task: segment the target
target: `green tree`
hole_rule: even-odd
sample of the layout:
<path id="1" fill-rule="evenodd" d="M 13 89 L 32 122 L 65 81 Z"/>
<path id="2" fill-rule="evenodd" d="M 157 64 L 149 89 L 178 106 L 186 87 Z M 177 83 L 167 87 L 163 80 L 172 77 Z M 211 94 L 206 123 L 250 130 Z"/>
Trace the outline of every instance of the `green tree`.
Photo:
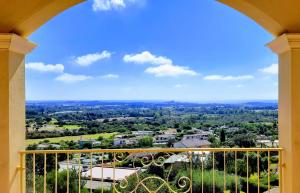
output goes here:
<path id="1" fill-rule="evenodd" d="M 226 138 L 226 134 L 224 129 L 223 128 L 220 132 L 220 140 L 221 142 L 225 142 Z"/>
<path id="2" fill-rule="evenodd" d="M 250 134 L 245 134 L 247 135 L 241 134 L 237 134 L 235 135 L 234 135 L 232 139 L 235 145 L 239 146 L 240 147 L 246 147 L 244 148 L 254 147 L 255 145 L 255 136 Z"/>
<path id="3" fill-rule="evenodd" d="M 138 143 L 139 147 L 152 147 L 153 145 L 153 138 L 151 137 L 146 136 L 148 137 L 144 137 L 140 139 L 139 139 Z"/>
<path id="4" fill-rule="evenodd" d="M 78 174 L 76 170 L 74 169 L 70 169 L 69 172 L 69 184 L 67 184 L 67 170 L 63 170 L 63 171 L 57 173 L 57 193 L 66 193 L 67 191 L 67 185 L 69 188 L 69 192 L 76 193 L 80 192 L 79 191 L 79 187 Z M 51 172 L 47 173 L 47 177 L 46 180 L 47 184 L 46 188 L 46 192 L 49 193 L 55 192 L 55 178 L 56 178 L 54 169 Z M 44 177 L 43 175 L 39 175 L 37 176 L 36 177 L 36 192 L 43 192 L 44 190 Z M 86 184 L 86 181 L 81 179 L 80 184 L 80 188 L 82 193 L 86 193 L 90 192 L 83 186 Z M 30 190 L 32 186 L 27 186 L 28 193 Z"/>

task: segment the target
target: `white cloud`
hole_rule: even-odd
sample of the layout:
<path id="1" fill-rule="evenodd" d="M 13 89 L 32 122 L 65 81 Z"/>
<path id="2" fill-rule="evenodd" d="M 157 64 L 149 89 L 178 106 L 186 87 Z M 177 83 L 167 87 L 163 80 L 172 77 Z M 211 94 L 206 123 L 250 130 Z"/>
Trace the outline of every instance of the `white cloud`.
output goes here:
<path id="1" fill-rule="evenodd" d="M 118 79 L 119 77 L 119 75 L 115 74 L 107 74 L 99 77 L 102 77 L 100 78 L 107 79 Z"/>
<path id="2" fill-rule="evenodd" d="M 59 73 L 63 73 L 64 69 L 64 65 L 60 64 L 45 64 L 41 62 L 34 62 L 30 63 L 26 63 L 25 65 L 25 68 L 31 70 L 42 72 L 48 72 Z"/>
<path id="3" fill-rule="evenodd" d="M 205 75 L 204 80 L 217 80 L 228 81 L 243 80 L 247 80 L 254 79 L 254 76 L 250 75 L 233 76 L 228 76 L 218 75 L 209 75 L 207 76 L 206 77 Z"/>
<path id="4" fill-rule="evenodd" d="M 128 54 L 123 57 L 123 61 L 129 63 L 129 62 L 139 64 L 152 64 L 159 65 L 168 64 L 172 64 L 172 60 L 166 57 L 162 56 L 156 56 L 149 52 L 149 51 L 145 51 L 137 54 Z"/>
<path id="5" fill-rule="evenodd" d="M 111 57 L 111 53 L 106 50 L 105 50 L 100 53 L 94 53 L 81 56 L 75 58 L 74 62 L 79 65 L 82 66 L 88 66 L 95 62 L 105 59 L 107 59 Z"/>
<path id="6" fill-rule="evenodd" d="M 267 74 L 276 75 L 278 74 L 278 64 L 271 64 L 271 65 L 265 68 L 259 69 L 259 71 L 260 71 Z"/>
<path id="7" fill-rule="evenodd" d="M 167 77 L 165 76 L 173 77 L 182 76 L 180 75 L 194 76 L 198 74 L 196 72 L 192 70 L 187 67 L 174 65 L 170 64 L 165 64 L 155 67 L 150 67 L 145 70 L 146 73 L 152 74 L 156 76 L 157 77 Z"/>
<path id="8" fill-rule="evenodd" d="M 239 84 L 235 86 L 238 88 L 243 88 L 245 86 L 243 84 Z"/>
<path id="9" fill-rule="evenodd" d="M 54 80 L 60 81 L 66 83 L 72 83 L 88 80 L 93 78 L 91 76 L 83 75 L 75 75 L 67 73 L 65 73 L 61 75 L 55 78 L 57 79 Z"/>
<path id="10" fill-rule="evenodd" d="M 136 54 L 128 54 L 123 57 L 123 61 L 127 63 L 146 64 L 159 65 L 155 67 L 150 67 L 146 68 L 145 72 L 149 74 L 153 74 L 157 77 L 163 77 L 167 76 L 171 77 L 175 77 L 184 75 L 193 76 L 197 75 L 197 73 L 189 68 L 190 67 L 174 65 L 172 60 L 164 56 L 157 56 L 153 54 L 148 51 L 143 51 L 143 52 Z"/>
<path id="11" fill-rule="evenodd" d="M 92 7 L 95 12 L 99 11 L 103 11 L 118 10 L 126 8 L 128 4 L 134 4 L 139 3 L 140 0 L 94 0 Z"/>
<path id="12" fill-rule="evenodd" d="M 187 85 L 181 84 L 177 84 L 173 86 L 175 87 L 173 88 L 182 88 L 186 86 Z"/>

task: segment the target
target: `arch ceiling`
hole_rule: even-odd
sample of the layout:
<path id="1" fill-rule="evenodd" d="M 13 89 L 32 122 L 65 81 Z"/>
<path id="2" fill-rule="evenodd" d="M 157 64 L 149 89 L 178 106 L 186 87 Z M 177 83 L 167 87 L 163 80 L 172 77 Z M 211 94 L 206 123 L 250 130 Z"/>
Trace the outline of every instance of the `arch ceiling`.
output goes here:
<path id="1" fill-rule="evenodd" d="M 70 7 L 71 7 L 85 0 L 0 0 L 0 33 L 14 33 L 19 35 L 25 37 L 29 35 L 53 17 Z"/>
<path id="2" fill-rule="evenodd" d="M 0 33 L 15 33 L 21 36 L 25 37 L 29 35 L 53 17 L 63 11 L 85 0 L 0 0 Z M 295 33 L 300 32 L 300 0 L 218 0 L 221 2 L 237 10 L 251 18 L 272 34 L 278 36 L 284 33 Z"/>
<path id="3" fill-rule="evenodd" d="M 251 18 L 267 30 L 267 31 L 276 36 L 278 36 L 284 33 L 300 33 L 300 0 L 218 0 L 221 2 L 237 10 Z"/>

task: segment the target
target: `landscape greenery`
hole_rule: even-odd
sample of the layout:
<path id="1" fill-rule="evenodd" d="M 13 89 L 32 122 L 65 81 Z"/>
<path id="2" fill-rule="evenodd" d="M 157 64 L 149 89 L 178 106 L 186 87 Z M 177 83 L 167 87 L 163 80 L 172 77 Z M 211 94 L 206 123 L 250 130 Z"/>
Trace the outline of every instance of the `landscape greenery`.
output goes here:
<path id="1" fill-rule="evenodd" d="M 278 138 L 277 119 L 278 114 L 276 103 L 254 103 L 232 104 L 210 104 L 167 102 L 101 102 L 97 101 L 93 102 L 70 102 L 63 101 L 59 102 L 28 102 L 26 109 L 26 122 L 27 144 L 31 144 L 38 143 L 44 140 L 55 143 L 62 141 L 77 141 L 80 137 L 73 136 L 83 136 L 84 138 L 105 139 L 109 140 L 100 148 L 114 148 L 110 140 L 113 135 L 118 133 L 125 134 L 129 134 L 133 131 L 141 130 L 159 132 L 171 128 L 176 128 L 178 132 L 177 138 L 181 137 L 185 134 L 193 134 L 192 128 L 196 128 L 205 131 L 212 130 L 215 135 L 210 138 L 214 145 L 219 145 L 231 147 L 236 145 L 242 147 L 248 147 L 255 146 L 255 140 L 258 135 L 264 135 L 273 141 Z M 222 125 L 230 129 L 222 129 Z"/>
<path id="2" fill-rule="evenodd" d="M 142 148 L 157 147 L 151 136 L 145 136 L 139 139 L 137 144 L 120 146 L 114 145 L 114 137 L 121 134 L 130 137 L 133 131 L 153 131 L 155 136 L 170 128 L 174 128 L 177 132 L 175 141 L 180 140 L 185 134 L 194 134 L 195 130 L 210 131 L 209 141 L 211 142 L 211 147 L 264 147 L 264 144 L 258 144 L 257 140 L 262 137 L 273 142 L 278 139 L 277 116 L 278 118 L 277 104 L 272 102 L 262 102 L 227 104 L 204 104 L 196 103 L 145 101 L 140 102 L 128 101 L 32 101 L 27 103 L 26 110 L 26 133 L 28 149 L 33 150 L 37 149 L 39 144 L 48 144 L 59 145 L 59 149 L 100 148 L 106 149 L 121 148 Z M 192 169 L 193 192 L 201 192 L 202 187 L 208 193 L 212 192 L 213 182 L 211 176 L 215 175 L 215 193 L 224 192 L 224 175 L 226 179 L 226 190 L 232 192 L 237 188 L 239 192 L 246 192 L 247 186 L 246 154 L 230 152 L 226 153 L 226 166 L 224 174 L 224 153 L 215 153 L 214 158 L 210 154 L 201 168 L 201 161 L 194 160 L 192 167 L 186 164 L 170 166 L 166 165 L 159 167 L 152 164 L 139 173 L 139 180 L 144 179 L 150 176 L 156 176 L 162 179 L 168 178 L 170 187 L 179 192 L 185 191 L 177 184 L 181 176 L 191 176 L 190 170 Z M 260 184 L 260 193 L 268 189 L 268 162 L 270 162 L 271 169 L 270 182 L 272 187 L 278 185 L 278 154 L 272 152 L 269 161 L 267 153 L 248 152 L 249 169 L 249 182 L 248 187 L 251 192 L 258 192 L 258 180 Z M 54 155 L 48 155 L 47 160 L 47 192 L 53 192 L 55 174 Z M 35 169 L 37 174 L 36 181 L 36 187 L 41 193 L 43 189 L 44 159 L 43 155 L 37 155 Z M 71 170 L 68 175 L 70 182 L 70 192 L 78 192 L 78 172 Z M 65 170 L 57 172 L 60 185 L 58 193 L 65 192 L 67 174 Z M 101 142 L 98 146 L 81 146 L 77 141 L 81 139 L 95 139 Z M 143 167 L 140 159 L 121 161 L 117 166 L 124 167 L 131 167 L 133 162 L 139 167 Z M 138 181 L 134 175 L 128 177 L 128 186 L 120 192 L 130 192 L 135 186 Z M 32 179 L 32 157 L 27 156 L 26 161 L 27 168 L 26 173 L 28 179 Z M 146 182 L 148 188 L 157 188 L 161 182 L 153 180 Z M 84 193 L 89 191 L 84 186 L 86 181 L 82 180 L 80 187 Z M 171 147 L 174 141 L 170 141 L 165 145 L 159 145 L 159 147 Z M 58 161 L 65 161 L 67 156 L 63 154 L 58 157 Z M 164 186 L 158 192 L 169 192 L 168 187 Z M 105 162 L 110 162 L 113 156 L 110 154 Z M 28 180 L 28 187 L 32 187 L 32 181 Z M 144 189 L 140 188 L 137 192 L 148 192 Z M 49 145 L 48 149 L 58 149 Z M 113 192 L 110 188 L 103 192 Z M 102 192 L 102 190 L 95 190 L 92 192 Z M 257 157 L 259 157 L 259 165 L 257 165 Z M 259 166 L 261 173 L 257 172 Z M 122 184 L 117 184 L 118 189 Z M 234 173 L 238 175 L 237 180 Z M 235 155 L 237 159 L 235 164 Z M 236 179 L 238 183 L 236 188 Z"/>

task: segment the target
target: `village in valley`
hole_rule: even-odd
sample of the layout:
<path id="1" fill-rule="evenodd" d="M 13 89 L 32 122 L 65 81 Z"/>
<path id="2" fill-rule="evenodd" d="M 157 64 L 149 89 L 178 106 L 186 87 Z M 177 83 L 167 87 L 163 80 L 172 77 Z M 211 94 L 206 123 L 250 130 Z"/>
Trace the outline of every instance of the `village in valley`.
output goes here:
<path id="1" fill-rule="evenodd" d="M 84 102 L 62 103 L 32 103 L 27 104 L 27 141 L 29 150 L 61 150 L 68 149 L 79 150 L 94 149 L 94 153 L 76 153 L 66 156 L 55 158 L 51 155 L 47 159 L 57 159 L 57 164 L 48 165 L 49 169 L 57 167 L 62 174 L 66 169 L 71 169 L 84 180 L 83 188 L 95 190 L 102 189 L 111 190 L 111 186 L 118 186 L 126 181 L 140 176 L 157 175 L 157 170 L 163 169 L 161 175 L 163 179 L 167 176 L 169 181 L 176 181 L 177 174 L 170 175 L 175 166 L 181 168 L 177 171 L 182 175 L 188 170 L 190 164 L 201 165 L 204 161 L 208 170 L 214 163 L 218 167 L 222 167 L 223 154 L 213 153 L 205 150 L 209 148 L 236 147 L 278 147 L 277 132 L 277 106 L 273 104 L 206 104 L 178 103 L 174 102 L 168 103 L 110 103 L 96 102 L 90 103 Z M 195 152 L 180 152 L 182 148 L 200 149 Z M 105 149 L 125 150 L 123 152 L 104 152 Z M 180 151 L 165 152 L 166 148 Z M 246 157 L 239 157 L 240 162 L 244 161 Z M 216 159 L 212 164 L 211 160 L 213 155 Z M 228 156 L 232 155 L 228 151 Z"/>

